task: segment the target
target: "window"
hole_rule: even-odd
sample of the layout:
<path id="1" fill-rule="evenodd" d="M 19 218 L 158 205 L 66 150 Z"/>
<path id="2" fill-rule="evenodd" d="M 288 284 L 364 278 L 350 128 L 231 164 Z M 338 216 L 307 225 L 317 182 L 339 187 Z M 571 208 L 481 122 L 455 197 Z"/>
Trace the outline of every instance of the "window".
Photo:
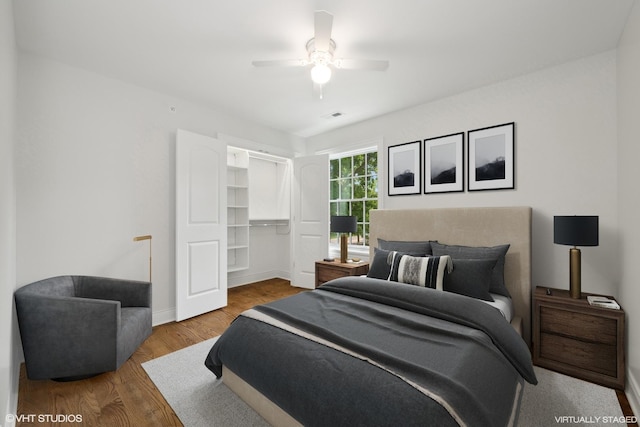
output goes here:
<path id="1" fill-rule="evenodd" d="M 330 215 L 351 215 L 356 216 L 357 220 L 358 231 L 349 237 L 349 245 L 367 247 L 369 243 L 369 210 L 378 208 L 378 156 L 377 149 L 370 149 L 370 151 L 363 152 L 346 156 L 333 158 L 330 161 Z M 330 233 L 330 245 L 338 245 L 339 237 L 337 233 Z"/>

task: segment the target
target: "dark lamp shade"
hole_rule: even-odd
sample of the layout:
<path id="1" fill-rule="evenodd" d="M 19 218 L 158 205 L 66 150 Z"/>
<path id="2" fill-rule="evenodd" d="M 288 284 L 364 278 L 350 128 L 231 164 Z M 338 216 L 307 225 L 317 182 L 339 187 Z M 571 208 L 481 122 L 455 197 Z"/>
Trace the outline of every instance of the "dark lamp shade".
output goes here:
<path id="1" fill-rule="evenodd" d="M 598 216 L 554 216 L 554 243 L 557 244 L 577 246 L 599 246 L 599 231 Z"/>
<path id="2" fill-rule="evenodd" d="M 331 216 L 330 231 L 338 233 L 355 233 L 357 230 L 357 221 L 355 216 Z"/>

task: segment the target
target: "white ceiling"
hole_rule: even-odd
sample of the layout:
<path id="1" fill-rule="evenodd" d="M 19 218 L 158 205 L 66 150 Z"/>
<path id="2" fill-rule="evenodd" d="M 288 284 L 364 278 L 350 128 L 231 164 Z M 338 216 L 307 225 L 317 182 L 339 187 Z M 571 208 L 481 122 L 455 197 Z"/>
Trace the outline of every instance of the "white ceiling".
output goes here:
<path id="1" fill-rule="evenodd" d="M 183 0 L 13 0 L 17 40 L 20 49 L 211 107 L 273 128 L 304 137 L 315 135 L 346 125 L 572 60 L 615 48 L 634 0 Z M 314 34 L 314 10 L 326 10 L 334 15 L 332 38 L 337 43 L 336 57 L 390 60 L 390 68 L 385 72 L 337 70 L 324 90 L 324 100 L 315 97 L 307 68 L 253 68 L 251 60 L 306 58 L 305 44 Z M 339 119 L 325 117 L 335 112 L 344 113 Z"/>

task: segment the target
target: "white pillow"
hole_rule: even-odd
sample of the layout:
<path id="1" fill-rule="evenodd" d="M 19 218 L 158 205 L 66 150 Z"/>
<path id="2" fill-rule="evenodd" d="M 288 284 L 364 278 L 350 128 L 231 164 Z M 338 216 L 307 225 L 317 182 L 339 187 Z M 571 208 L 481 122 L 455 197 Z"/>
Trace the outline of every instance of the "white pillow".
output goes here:
<path id="1" fill-rule="evenodd" d="M 453 265 L 451 257 L 447 255 L 440 256 L 420 257 L 416 257 L 403 254 L 399 261 L 397 269 L 397 281 L 400 282 L 419 286 L 432 288 L 443 291 L 444 277 L 453 270 Z"/>

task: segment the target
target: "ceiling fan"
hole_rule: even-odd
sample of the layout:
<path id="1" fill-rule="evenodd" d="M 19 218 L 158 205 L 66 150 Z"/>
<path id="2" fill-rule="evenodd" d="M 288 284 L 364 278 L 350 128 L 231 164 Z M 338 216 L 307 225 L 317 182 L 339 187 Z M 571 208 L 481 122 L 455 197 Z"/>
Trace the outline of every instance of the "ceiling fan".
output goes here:
<path id="1" fill-rule="evenodd" d="M 326 84 L 330 79 L 332 74 L 332 67 L 337 69 L 358 70 L 366 70 L 383 71 L 387 69 L 390 61 L 381 60 L 346 59 L 334 57 L 334 52 L 336 48 L 336 43 L 331 37 L 333 19 L 333 15 L 325 11 L 316 11 L 314 23 L 315 30 L 314 37 L 309 40 L 306 44 L 306 49 L 308 53 L 308 58 L 285 60 L 277 60 L 251 61 L 255 67 L 283 66 L 311 66 L 311 78 L 322 99 L 322 85 Z"/>

